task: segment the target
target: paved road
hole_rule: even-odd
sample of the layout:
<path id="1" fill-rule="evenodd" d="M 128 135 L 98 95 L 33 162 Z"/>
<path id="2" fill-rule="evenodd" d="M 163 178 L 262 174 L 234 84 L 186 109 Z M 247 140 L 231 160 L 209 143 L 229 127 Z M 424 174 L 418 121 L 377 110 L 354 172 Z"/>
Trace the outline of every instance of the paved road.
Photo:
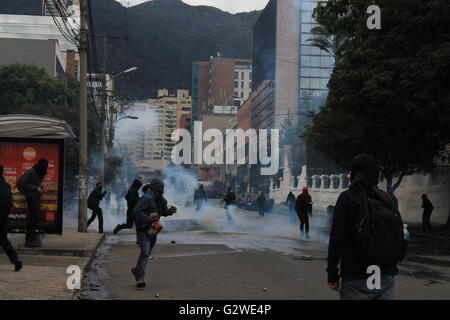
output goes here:
<path id="1" fill-rule="evenodd" d="M 130 269 L 134 265 L 139 252 L 134 233 L 107 237 L 99 259 L 95 262 L 96 267 L 89 277 L 93 291 L 86 290 L 81 299 L 223 299 L 227 300 L 254 299 L 260 300 L 269 299 L 337 299 L 338 295 L 327 287 L 325 274 L 326 262 L 325 258 L 327 245 L 318 233 L 310 240 L 301 240 L 290 235 L 287 229 L 275 234 L 261 233 L 257 226 L 270 224 L 271 220 L 280 218 L 268 216 L 266 220 L 257 220 L 252 216 L 244 219 L 253 219 L 254 229 L 249 231 L 243 219 L 239 225 L 227 230 L 171 231 L 161 233 L 148 267 L 148 287 L 142 290 L 137 290 Z M 400 266 L 400 274 L 397 278 L 396 299 L 450 299 L 450 257 L 428 255 L 412 254 Z M 178 226 L 187 224 L 173 221 L 174 225 Z M 197 228 L 204 223 L 196 223 Z"/>

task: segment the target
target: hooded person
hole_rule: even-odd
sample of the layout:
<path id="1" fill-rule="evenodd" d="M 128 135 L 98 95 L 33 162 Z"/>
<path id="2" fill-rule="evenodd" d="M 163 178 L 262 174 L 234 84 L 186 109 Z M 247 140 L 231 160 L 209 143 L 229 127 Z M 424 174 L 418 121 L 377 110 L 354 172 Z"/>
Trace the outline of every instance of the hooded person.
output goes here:
<path id="1" fill-rule="evenodd" d="M 6 182 L 3 176 L 4 168 L 0 164 L 0 246 L 6 254 L 11 262 L 15 267 L 15 271 L 19 271 L 23 266 L 21 261 L 18 256 L 16 251 L 10 242 L 7 237 L 8 229 L 8 217 L 11 211 L 13 204 L 13 199 L 10 185 Z"/>
<path id="2" fill-rule="evenodd" d="M 42 184 L 47 172 L 49 162 L 47 159 L 41 158 L 33 167 L 24 173 L 19 179 L 17 183 L 17 186 L 20 192 L 24 194 L 28 210 L 28 218 L 26 235 L 25 246 L 28 247 L 40 247 L 42 244 L 39 234 L 37 232 L 38 224 L 41 218 L 41 197 L 47 190 Z"/>
<path id="3" fill-rule="evenodd" d="M 97 183 L 95 188 L 90 193 L 87 202 L 88 200 L 88 208 L 92 210 L 92 214 L 90 218 L 87 223 L 88 228 L 93 221 L 94 221 L 96 217 L 98 217 L 99 225 L 99 233 L 103 233 L 103 215 L 102 210 L 100 207 L 100 203 L 103 199 L 107 192 L 106 191 L 102 191 L 103 186 L 101 183 Z"/>
<path id="4" fill-rule="evenodd" d="M 207 201 L 206 192 L 205 192 L 203 184 L 202 184 L 198 187 L 200 188 L 196 190 L 194 196 L 194 201 L 196 204 L 196 211 L 198 212 L 202 210 L 205 201 L 206 203 Z"/>
<path id="5" fill-rule="evenodd" d="M 137 262 L 136 267 L 132 268 L 131 271 L 135 278 L 137 288 L 141 288 L 145 287 L 145 271 L 148 259 L 157 241 L 157 235 L 162 228 L 159 222 L 160 218 L 163 217 L 172 216 L 177 210 L 175 206 L 168 207 L 167 202 L 163 195 L 164 193 L 164 184 L 160 179 L 154 178 L 146 188 L 146 192 L 139 200 L 134 208 L 133 212 L 136 226 L 138 243 L 140 247 L 140 253 Z"/>
<path id="6" fill-rule="evenodd" d="M 139 190 L 142 186 L 143 184 L 139 179 L 135 179 L 132 184 L 127 193 L 125 197 L 127 204 L 128 209 L 127 210 L 127 219 L 125 224 L 121 224 L 117 225 L 113 231 L 114 234 L 117 234 L 120 230 L 125 229 L 129 229 L 133 228 L 134 222 L 134 218 L 133 211 L 135 206 L 139 200 Z"/>
<path id="7" fill-rule="evenodd" d="M 302 192 L 297 198 L 296 203 L 295 210 L 300 221 L 300 226 L 301 236 L 305 235 L 309 239 L 309 218 L 312 214 L 312 199 L 308 192 L 308 187 L 303 187 Z"/>
<path id="8" fill-rule="evenodd" d="M 398 273 L 396 263 L 391 264 L 379 265 L 381 272 L 381 289 L 369 290 L 367 286 L 367 269 L 371 264 L 366 261 L 355 241 L 355 237 L 363 221 L 363 210 L 367 209 L 368 199 L 379 199 L 388 205 L 394 210 L 398 210 L 398 204 L 394 195 L 382 191 L 377 187 L 380 173 L 380 167 L 377 161 L 372 155 L 362 154 L 353 158 L 350 167 L 350 185 L 349 189 L 340 194 L 335 206 L 329 241 L 327 270 L 329 287 L 334 290 L 340 290 L 340 299 L 345 300 L 358 300 L 393 299 L 394 276 Z M 342 278 L 341 284 L 339 278 Z"/>
<path id="9" fill-rule="evenodd" d="M 292 191 L 290 192 L 287 197 L 285 205 L 289 208 L 289 216 L 291 220 L 294 220 L 295 218 L 295 214 L 296 198 Z"/>

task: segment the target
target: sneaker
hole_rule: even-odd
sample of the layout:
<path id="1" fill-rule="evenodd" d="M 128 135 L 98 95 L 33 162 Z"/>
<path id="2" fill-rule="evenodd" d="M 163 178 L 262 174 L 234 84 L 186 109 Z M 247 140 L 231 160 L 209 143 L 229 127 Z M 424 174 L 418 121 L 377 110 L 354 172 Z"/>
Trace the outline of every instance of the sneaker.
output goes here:
<path id="1" fill-rule="evenodd" d="M 138 282 L 137 280 L 136 287 L 139 288 L 143 288 L 147 285 L 146 284 L 143 280 L 139 280 Z"/>
<path id="2" fill-rule="evenodd" d="M 19 261 L 15 263 L 15 270 L 16 272 L 20 271 L 23 267 L 23 265 L 21 261 Z"/>
<path id="3" fill-rule="evenodd" d="M 120 225 L 118 225 L 114 228 L 113 233 L 115 236 L 120 230 Z"/>

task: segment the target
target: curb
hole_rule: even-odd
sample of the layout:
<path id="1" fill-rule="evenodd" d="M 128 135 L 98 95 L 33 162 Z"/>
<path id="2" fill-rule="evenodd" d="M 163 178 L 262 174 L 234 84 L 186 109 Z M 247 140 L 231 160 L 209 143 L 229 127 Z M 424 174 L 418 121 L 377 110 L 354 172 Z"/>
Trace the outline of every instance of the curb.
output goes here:
<path id="1" fill-rule="evenodd" d="M 106 236 L 104 233 L 92 251 L 86 250 L 81 250 L 81 251 L 89 253 L 83 257 L 89 257 L 88 261 L 85 264 L 82 268 L 82 284 L 80 289 L 74 291 L 70 300 L 76 300 L 77 296 L 84 290 L 85 281 L 85 277 L 89 270 L 95 257 L 97 252 L 100 247 L 104 242 L 106 238 Z"/>

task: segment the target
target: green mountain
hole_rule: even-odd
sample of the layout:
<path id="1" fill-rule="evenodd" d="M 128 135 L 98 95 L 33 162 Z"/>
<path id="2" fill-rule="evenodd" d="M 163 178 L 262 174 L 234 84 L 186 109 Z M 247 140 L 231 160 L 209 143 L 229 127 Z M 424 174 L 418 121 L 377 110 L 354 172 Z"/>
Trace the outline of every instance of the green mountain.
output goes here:
<path id="1" fill-rule="evenodd" d="M 104 35 L 120 37 L 128 37 L 128 40 L 112 39 L 108 41 L 106 54 L 107 58 L 107 72 L 116 73 L 136 65 L 140 70 L 117 82 L 117 89 L 124 95 L 130 95 L 137 98 L 154 97 L 157 88 L 166 88 L 170 89 L 183 88 L 190 89 L 192 61 L 208 61 L 210 56 L 216 56 L 219 51 L 222 57 L 233 58 L 251 58 L 252 27 L 261 12 L 257 11 L 247 13 L 231 14 L 212 7 L 188 5 L 179 0 L 155 0 L 127 8 L 113 0 L 91 0 L 92 29 L 96 35 Z M 41 0 L 1 0 L 0 5 L 0 13 L 20 14 L 22 9 L 28 14 L 39 14 Z M 91 54 L 92 68 L 102 64 L 102 38 L 95 38 L 97 59 Z"/>

